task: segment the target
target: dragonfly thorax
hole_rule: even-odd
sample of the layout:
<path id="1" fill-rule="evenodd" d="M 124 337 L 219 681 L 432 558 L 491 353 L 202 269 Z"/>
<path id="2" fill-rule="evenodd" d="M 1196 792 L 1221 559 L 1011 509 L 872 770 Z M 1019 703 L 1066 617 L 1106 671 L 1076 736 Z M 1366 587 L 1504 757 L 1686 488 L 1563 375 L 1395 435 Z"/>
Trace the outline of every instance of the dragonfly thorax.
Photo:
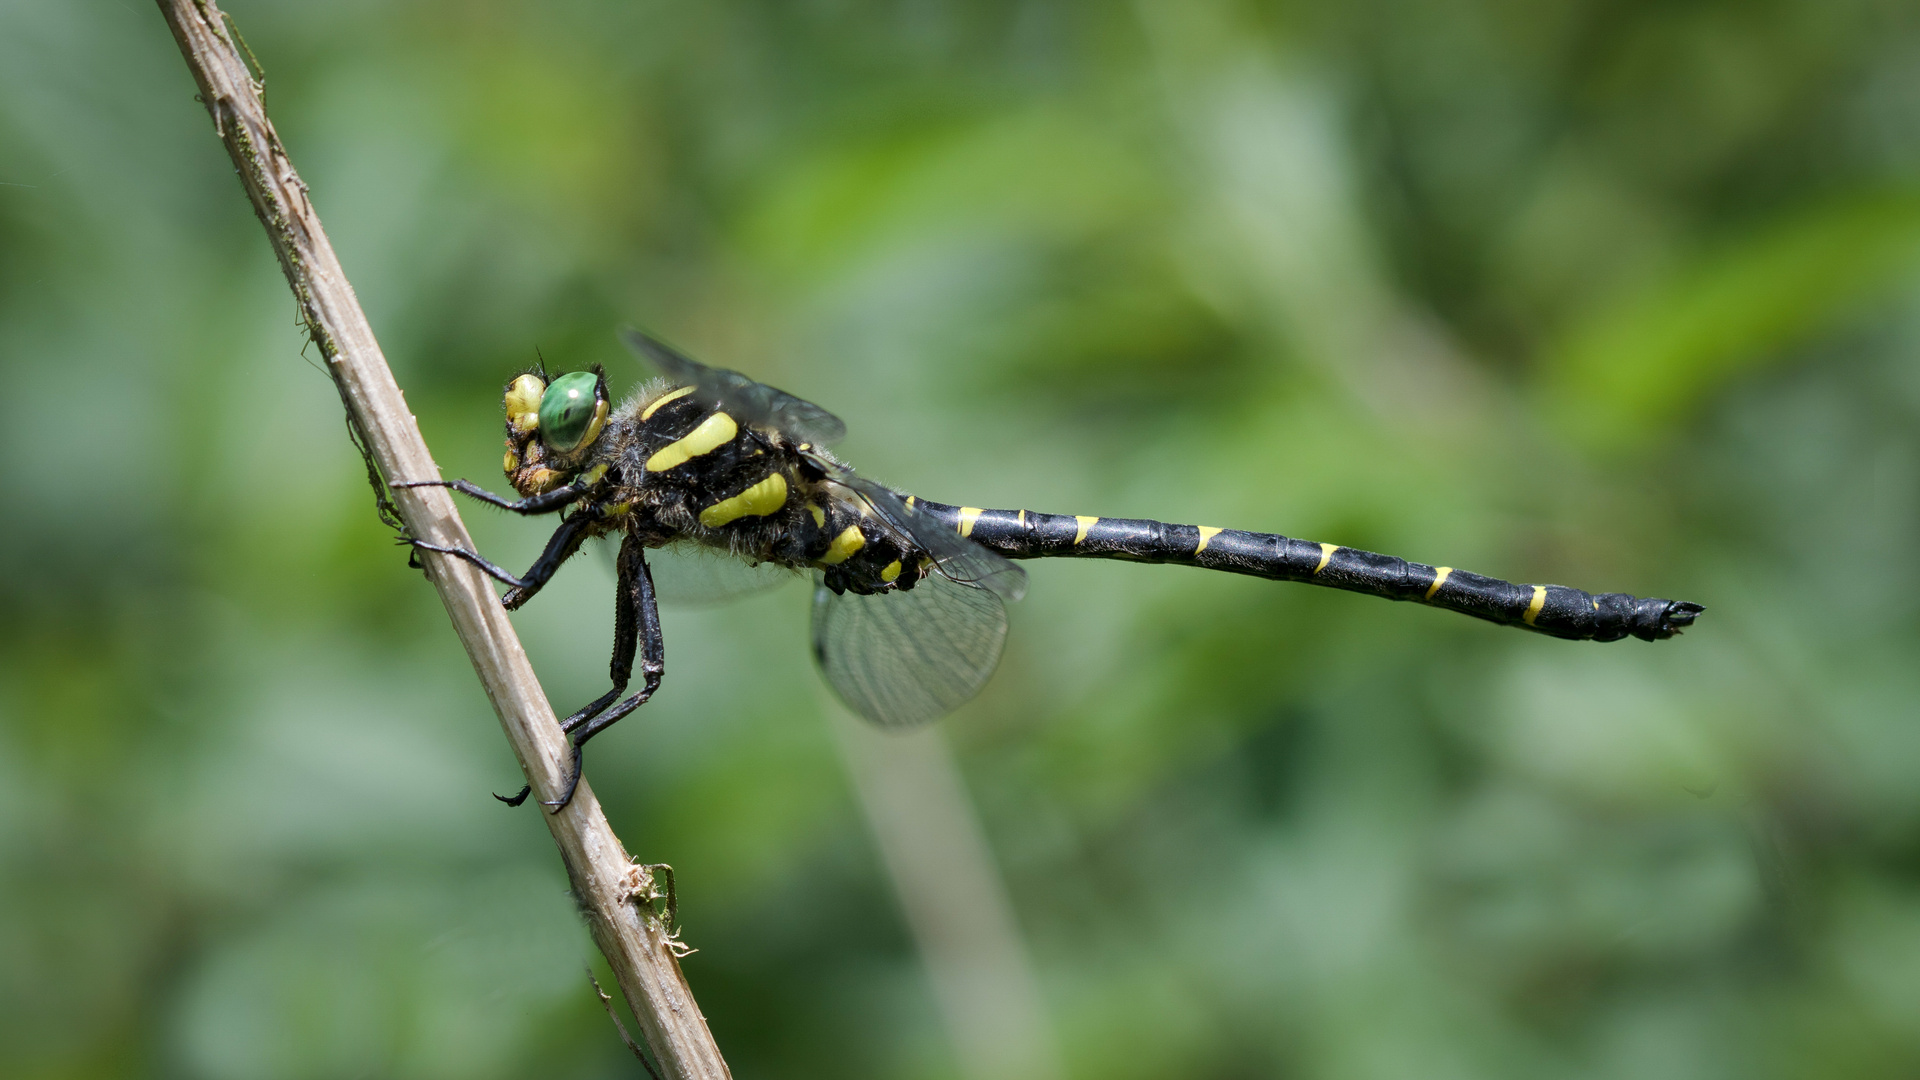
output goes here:
<path id="1" fill-rule="evenodd" d="M 568 483 L 590 485 L 572 512 L 600 516 L 587 533 L 629 532 L 653 547 L 688 539 L 750 562 L 820 570 L 828 589 L 866 594 L 913 587 L 934 563 L 930 555 L 875 513 L 870 498 L 835 477 L 843 467 L 823 450 L 772 427 L 752 424 L 687 387 L 656 382 L 613 410 L 607 420 L 571 451 L 554 451 L 548 402 L 571 379 L 581 397 L 600 384 L 577 372 L 537 389 L 535 376 L 523 375 L 509 387 L 507 397 L 508 477 L 526 495 L 550 491 Z M 538 411 L 528 409 L 537 392 L 543 401 Z"/>

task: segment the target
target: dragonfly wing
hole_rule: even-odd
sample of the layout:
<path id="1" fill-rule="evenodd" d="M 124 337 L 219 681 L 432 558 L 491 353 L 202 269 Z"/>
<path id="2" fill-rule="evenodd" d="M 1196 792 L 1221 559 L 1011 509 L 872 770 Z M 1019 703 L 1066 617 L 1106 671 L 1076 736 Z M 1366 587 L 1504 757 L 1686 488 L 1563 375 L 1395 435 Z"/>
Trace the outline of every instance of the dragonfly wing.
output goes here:
<path id="1" fill-rule="evenodd" d="M 646 556 L 659 601 L 678 606 L 711 606 L 778 587 L 799 577 L 799 572 L 775 563 L 750 564 L 725 551 L 688 541 L 681 541 L 648 550 Z"/>
<path id="2" fill-rule="evenodd" d="M 711 368 L 691 359 L 661 341 L 633 328 L 623 331 L 622 340 L 678 384 L 694 387 L 697 398 L 722 408 L 746 425 L 774 429 L 793 437 L 795 441 L 830 447 L 846 436 L 845 422 L 824 408 L 728 369 Z"/>
<path id="3" fill-rule="evenodd" d="M 841 465 L 830 477 L 858 494 L 882 521 L 903 533 L 935 558 L 938 570 L 928 578 L 943 577 L 960 584 L 988 590 L 1009 602 L 1023 598 L 1027 582 L 1025 571 L 1010 560 L 958 534 L 937 519 L 908 505 L 898 494 L 880 484 L 856 475 Z"/>
<path id="4" fill-rule="evenodd" d="M 909 727 L 935 720 L 978 694 L 999 662 L 1007 630 L 1006 610 L 998 594 L 933 574 L 912 589 L 873 594 L 836 593 L 816 583 L 813 611 L 813 645 L 817 662 L 831 685 L 848 707 L 881 727 Z"/>

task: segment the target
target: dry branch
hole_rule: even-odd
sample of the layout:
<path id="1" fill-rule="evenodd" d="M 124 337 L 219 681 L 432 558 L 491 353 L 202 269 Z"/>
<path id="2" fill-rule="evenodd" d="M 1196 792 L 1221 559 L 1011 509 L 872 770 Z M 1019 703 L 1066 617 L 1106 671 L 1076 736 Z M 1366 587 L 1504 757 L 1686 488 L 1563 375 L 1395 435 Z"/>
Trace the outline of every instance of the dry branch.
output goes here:
<path id="1" fill-rule="evenodd" d="M 318 346 L 382 477 L 395 481 L 439 478 L 437 469 L 315 212 L 265 112 L 257 84 L 237 51 L 225 17 L 211 0 L 157 0 L 281 263 L 313 341 Z M 652 896 L 651 873 L 633 865 L 584 780 L 568 808 L 545 816 L 596 942 L 616 975 L 650 1050 L 669 1078 L 711 1080 L 730 1075 L 678 967 L 666 929 L 642 898 Z M 571 751 L 488 578 L 461 561 L 428 554 L 427 569 L 537 798 L 552 799 L 560 793 Z M 394 492 L 398 514 L 411 535 L 442 545 L 472 546 L 450 496 L 440 488 L 414 488 Z"/>

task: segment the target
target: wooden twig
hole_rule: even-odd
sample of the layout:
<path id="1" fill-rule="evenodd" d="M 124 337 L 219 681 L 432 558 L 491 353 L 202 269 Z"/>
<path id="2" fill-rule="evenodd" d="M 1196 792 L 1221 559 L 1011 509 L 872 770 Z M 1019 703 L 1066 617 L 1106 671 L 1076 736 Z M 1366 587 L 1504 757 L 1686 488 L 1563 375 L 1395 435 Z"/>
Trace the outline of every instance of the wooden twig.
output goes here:
<path id="1" fill-rule="evenodd" d="M 212 0 L 157 0 L 280 262 L 308 328 L 348 406 L 350 418 L 385 481 L 437 479 L 438 472 L 299 178 L 266 115 L 258 85 L 237 51 L 225 17 Z M 652 874 L 633 865 L 584 780 L 570 804 L 559 813 L 544 815 L 567 870 L 574 894 L 637 1019 L 643 1039 L 666 1075 L 677 1080 L 716 1080 L 730 1075 L 679 969 L 667 929 L 641 896 L 652 896 Z M 537 798 L 554 799 L 561 793 L 570 759 L 568 744 L 488 578 L 461 561 L 427 554 L 426 567 Z M 445 489 L 395 489 L 392 502 L 410 535 L 434 543 L 472 548 L 470 539 Z"/>

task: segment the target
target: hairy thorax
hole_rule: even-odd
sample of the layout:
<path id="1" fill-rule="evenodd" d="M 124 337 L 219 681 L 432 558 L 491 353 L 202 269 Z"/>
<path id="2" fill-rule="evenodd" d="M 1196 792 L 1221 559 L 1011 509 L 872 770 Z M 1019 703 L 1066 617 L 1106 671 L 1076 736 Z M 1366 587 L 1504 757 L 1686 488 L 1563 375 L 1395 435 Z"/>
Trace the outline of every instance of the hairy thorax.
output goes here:
<path id="1" fill-rule="evenodd" d="M 727 411 L 697 398 L 689 388 L 656 384 L 611 411 L 600 430 L 571 453 L 556 453 L 533 434 L 539 423 L 529 421 L 525 393 L 518 400 L 511 385 L 507 395 L 507 476 L 523 496 L 540 494 L 570 483 L 589 486 L 576 511 L 601 515 L 590 533 L 629 532 L 653 547 L 685 539 L 724 550 L 747 561 L 823 570 L 828 587 L 868 594 L 914 583 L 925 572 L 929 559 L 877 522 L 863 497 L 830 479 L 822 465 L 833 461 L 822 449 L 792 442 L 778 431 L 743 424 Z"/>

